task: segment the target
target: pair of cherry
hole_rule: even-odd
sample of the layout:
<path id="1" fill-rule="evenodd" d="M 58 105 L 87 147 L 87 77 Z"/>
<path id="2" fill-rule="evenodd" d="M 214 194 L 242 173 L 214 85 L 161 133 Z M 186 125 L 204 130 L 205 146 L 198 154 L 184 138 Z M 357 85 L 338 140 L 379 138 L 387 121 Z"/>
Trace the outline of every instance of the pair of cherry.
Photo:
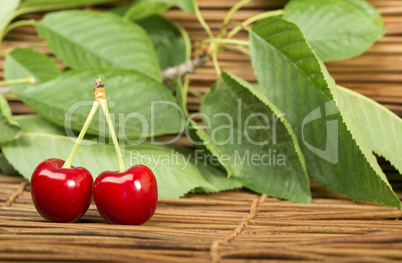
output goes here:
<path id="1" fill-rule="evenodd" d="M 93 196 L 96 205 L 101 216 L 110 223 L 118 224 L 139 225 L 145 222 L 152 217 L 156 209 L 158 196 L 157 183 L 153 172 L 147 167 L 143 165 L 137 165 L 125 170 L 124 165 L 108 109 L 102 81 L 98 78 L 95 82 L 97 85 L 94 91 L 95 95 L 95 103 L 66 162 L 57 158 L 48 159 L 39 164 L 33 173 L 31 180 L 31 194 L 36 209 L 44 218 L 53 221 L 66 223 L 76 221 L 84 215 L 89 207 Z M 105 171 L 98 176 L 93 185 L 93 177 L 88 170 L 82 167 L 72 167 L 71 164 L 74 157 L 90 123 L 100 104 L 104 112 L 115 147 L 119 163 L 119 172 Z"/>
<path id="2" fill-rule="evenodd" d="M 141 165 L 134 166 L 122 173 L 116 172 L 106 171 L 100 174 L 95 181 L 94 187 L 92 177 L 88 170 L 82 167 L 62 168 L 65 162 L 63 160 L 52 158 L 44 161 L 38 165 L 33 174 L 31 181 L 31 193 L 34 204 L 38 212 L 46 219 L 53 221 L 66 223 L 75 221 L 82 217 L 89 207 L 92 197 L 92 192 L 98 210 L 103 218 L 110 223 L 118 224 L 139 225 L 145 222 L 152 217 L 156 209 L 158 196 L 156 179 L 153 173 L 148 167 Z"/>

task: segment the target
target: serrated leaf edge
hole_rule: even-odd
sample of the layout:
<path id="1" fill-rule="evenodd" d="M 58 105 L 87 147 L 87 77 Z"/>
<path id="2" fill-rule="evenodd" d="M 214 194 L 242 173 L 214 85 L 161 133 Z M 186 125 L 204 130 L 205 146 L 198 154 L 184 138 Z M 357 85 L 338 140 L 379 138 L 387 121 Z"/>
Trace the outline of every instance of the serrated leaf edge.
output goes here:
<path id="1" fill-rule="evenodd" d="M 294 23 L 280 18 L 276 18 L 280 19 L 297 27 L 301 33 L 304 41 L 310 48 L 310 50 L 318 62 L 320 67 L 321 75 L 322 73 L 326 84 L 326 88 L 331 92 L 331 96 L 329 96 L 323 92 L 323 90 L 312 80 L 307 76 L 306 77 L 312 82 L 315 87 L 319 89 L 322 94 L 328 98 L 333 100 L 333 99 L 338 97 L 335 90 L 331 87 L 329 82 L 331 79 L 334 83 L 333 87 L 334 85 L 336 89 L 335 83 L 327 71 L 324 65 L 311 47 L 306 38 L 298 26 Z M 387 185 L 396 200 L 399 200 L 399 199 L 393 190 L 388 181 L 383 179 L 383 177 L 377 174 L 377 170 L 372 165 L 370 161 L 370 157 L 366 155 L 365 151 L 362 150 L 362 147 L 355 137 L 354 132 L 351 132 L 350 128 L 347 122 L 345 121 L 344 114 L 338 106 L 338 109 L 342 123 L 343 123 L 355 142 L 357 147 L 361 152 L 366 160 L 365 160 L 380 179 L 383 182 Z M 274 49 L 276 50 L 287 60 L 299 71 L 303 74 L 306 75 L 303 70 L 301 70 L 298 66 L 294 64 L 292 60 L 275 47 L 273 46 L 252 30 L 249 31 L 249 32 L 264 41 Z M 400 200 L 396 207 L 400 210 L 402 207 Z M 361 199 L 355 199 L 351 197 L 354 200 L 366 202 L 368 201 Z M 378 202 L 379 204 L 384 205 L 382 202 Z M 364 138 L 361 134 L 361 136 L 364 142 Z M 360 130 L 356 131 L 360 134 Z M 375 158 L 372 154 L 371 158 Z M 381 172 L 382 174 L 382 169 L 379 169 Z M 271 17 L 266 19 L 272 19 Z M 386 179 L 385 173 L 384 175 L 385 179 Z"/>
<path id="2" fill-rule="evenodd" d="M 357 97 L 373 105 L 377 108 L 378 108 L 382 111 L 387 113 L 388 115 L 389 116 L 397 122 L 400 122 L 402 126 L 402 119 L 400 118 L 393 112 L 379 103 L 361 94 L 347 88 L 337 85 L 338 90 L 340 90 L 343 92 L 352 94 Z M 402 174 L 402 170 L 395 165 L 394 161 L 390 159 L 385 155 L 376 151 L 373 149 L 374 152 L 388 161 Z"/>
<path id="3" fill-rule="evenodd" d="M 229 76 L 236 82 L 247 89 L 248 90 L 256 97 L 267 106 L 270 108 L 270 109 L 278 118 L 284 125 L 288 132 L 291 137 L 294 144 L 294 148 L 299 158 L 299 160 L 306 175 L 308 174 L 307 172 L 305 160 L 304 156 L 301 151 L 298 141 L 294 132 L 293 129 L 290 124 L 284 116 L 280 116 L 281 112 L 270 100 L 261 94 L 255 91 L 254 87 L 253 87 L 246 81 L 242 82 L 238 77 L 232 74 L 224 72 Z"/>

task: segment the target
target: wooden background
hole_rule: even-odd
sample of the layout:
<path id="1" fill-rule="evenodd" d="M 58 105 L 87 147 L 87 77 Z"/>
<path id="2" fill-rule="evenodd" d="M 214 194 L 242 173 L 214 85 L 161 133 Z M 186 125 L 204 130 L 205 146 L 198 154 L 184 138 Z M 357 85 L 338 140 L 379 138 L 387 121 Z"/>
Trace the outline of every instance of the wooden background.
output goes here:
<path id="1" fill-rule="evenodd" d="M 94 204 L 80 222 L 72 224 L 57 224 L 44 221 L 33 207 L 27 182 L 23 178 L 0 175 L 0 261 L 30 261 L 45 262 L 60 261 L 73 262 L 92 261 L 96 262 L 125 261 L 132 262 L 136 260 L 155 262 L 247 262 L 251 259 L 257 262 L 292 262 L 296 260 L 304 262 L 316 261 L 325 262 L 400 262 L 402 258 L 402 224 L 397 219 L 402 217 L 402 211 L 370 204 L 354 203 L 349 199 L 329 191 L 312 181 L 313 204 L 298 204 L 258 195 L 243 190 L 207 195 L 189 195 L 180 199 L 161 198 L 155 216 L 143 226 L 126 226 L 108 225 L 99 215 Z M 368 0 L 377 6 L 384 17 L 388 33 L 365 54 L 351 60 L 327 63 L 329 70 L 338 83 L 370 97 L 402 116 L 402 1 Z M 21 27 L 9 33 L 0 47 L 0 53 L 16 48 L 35 45 L 34 49 L 52 55 L 31 27 Z M 218 29 L 225 14 L 237 0 L 198 0 L 202 13 L 214 32 Z M 219 55 L 221 67 L 250 81 L 255 80 L 248 57 L 234 52 Z M 174 9 L 164 13 L 188 30 L 192 40 L 197 41 L 207 38 L 194 16 Z M 204 94 L 217 78 L 211 62 L 190 75 L 191 88 Z M 286 1 L 280 0 L 255 0 L 244 9 L 235 14 L 234 18 L 239 21 L 266 10 L 281 8 Z M 386 161 L 380 160 L 398 195 L 402 197 L 402 178 Z M 12 96 L 7 94 L 14 115 L 34 112 Z M 200 99 L 190 95 L 187 107 L 194 113 L 198 110 Z M 0 56 L 0 81 L 3 76 L 3 56 Z M 247 35 L 241 32 L 238 39 L 246 39 Z M 27 17 L 40 18 L 42 14 L 34 14 Z M 183 138 L 179 143 L 188 144 Z"/>

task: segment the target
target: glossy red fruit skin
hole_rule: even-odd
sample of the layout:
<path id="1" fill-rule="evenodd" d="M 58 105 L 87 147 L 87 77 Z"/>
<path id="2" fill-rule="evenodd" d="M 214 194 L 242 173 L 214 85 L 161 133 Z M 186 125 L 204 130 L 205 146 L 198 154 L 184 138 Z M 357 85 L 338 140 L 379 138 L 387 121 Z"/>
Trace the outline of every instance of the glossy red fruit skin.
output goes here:
<path id="1" fill-rule="evenodd" d="M 33 173 L 31 180 L 31 196 L 36 209 L 43 218 L 56 222 L 65 223 L 74 222 L 83 216 L 89 207 L 92 197 L 93 179 L 89 171 L 82 167 L 62 168 L 64 161 L 56 158 L 52 158 L 46 160 L 39 164 Z"/>
<path id="2" fill-rule="evenodd" d="M 157 181 L 152 171 L 147 167 L 143 165 L 135 165 L 123 173 L 107 171 L 100 174 L 95 181 L 93 194 L 96 205 L 101 216 L 108 222 L 113 224 L 136 225 L 142 224 L 152 217 L 156 209 L 158 198 Z"/>

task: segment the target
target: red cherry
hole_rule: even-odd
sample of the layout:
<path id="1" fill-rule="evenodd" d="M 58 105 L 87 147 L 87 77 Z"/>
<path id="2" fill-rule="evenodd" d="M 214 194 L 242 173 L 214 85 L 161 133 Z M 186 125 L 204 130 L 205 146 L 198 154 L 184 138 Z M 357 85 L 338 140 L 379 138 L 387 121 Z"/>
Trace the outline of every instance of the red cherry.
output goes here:
<path id="1" fill-rule="evenodd" d="M 59 159 L 52 158 L 46 160 L 39 164 L 33 173 L 31 180 L 31 195 L 36 209 L 43 218 L 56 222 L 68 223 L 76 221 L 84 215 L 91 203 L 93 179 L 89 171 L 82 167 L 62 168 L 64 161 Z"/>
<path id="2" fill-rule="evenodd" d="M 107 171 L 100 174 L 95 181 L 93 197 L 98 210 L 103 218 L 110 223 L 130 225 L 138 225 L 142 224 L 152 217 L 156 209 L 158 197 L 157 183 L 154 174 L 148 167 L 141 165 L 135 165 L 123 173 Z"/>

